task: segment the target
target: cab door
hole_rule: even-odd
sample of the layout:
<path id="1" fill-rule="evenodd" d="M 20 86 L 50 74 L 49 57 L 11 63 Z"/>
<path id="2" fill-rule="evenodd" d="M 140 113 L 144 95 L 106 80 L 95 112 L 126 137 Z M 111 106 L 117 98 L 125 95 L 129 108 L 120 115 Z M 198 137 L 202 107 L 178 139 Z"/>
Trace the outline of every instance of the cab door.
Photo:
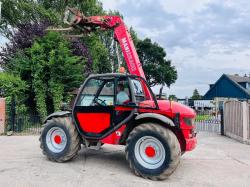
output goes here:
<path id="1" fill-rule="evenodd" d="M 115 82 L 114 78 L 101 78 L 97 77 L 95 78 L 91 78 L 87 80 L 83 87 L 78 95 L 75 106 L 73 112 L 74 118 L 77 125 L 80 131 L 84 136 L 88 136 L 101 137 L 104 133 L 109 131 L 112 127 L 112 121 L 114 114 L 114 98 L 115 90 L 114 88 Z"/>

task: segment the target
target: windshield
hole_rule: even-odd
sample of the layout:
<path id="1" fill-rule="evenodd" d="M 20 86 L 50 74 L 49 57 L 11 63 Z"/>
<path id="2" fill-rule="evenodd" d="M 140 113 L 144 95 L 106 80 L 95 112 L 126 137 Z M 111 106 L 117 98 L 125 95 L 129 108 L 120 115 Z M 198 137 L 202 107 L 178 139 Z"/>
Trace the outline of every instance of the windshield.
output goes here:
<path id="1" fill-rule="evenodd" d="M 112 79 L 102 79 L 92 78 L 87 82 L 82 91 L 77 102 L 77 106 L 93 106 L 96 100 L 100 101 L 104 106 L 111 105 L 115 104 L 114 103 L 114 80 Z"/>

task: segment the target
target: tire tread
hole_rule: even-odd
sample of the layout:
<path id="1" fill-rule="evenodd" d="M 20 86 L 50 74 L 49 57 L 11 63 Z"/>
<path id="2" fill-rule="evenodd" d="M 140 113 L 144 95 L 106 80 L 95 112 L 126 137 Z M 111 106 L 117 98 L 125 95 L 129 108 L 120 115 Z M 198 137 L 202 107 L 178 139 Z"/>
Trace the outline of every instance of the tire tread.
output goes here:
<path id="1" fill-rule="evenodd" d="M 40 144 L 40 148 L 41 148 L 44 155 L 47 156 L 48 159 L 55 162 L 65 162 L 70 160 L 74 158 L 77 154 L 81 147 L 80 144 L 80 137 L 74 124 L 72 124 L 72 120 L 71 117 L 67 116 L 65 117 L 57 117 L 47 121 L 43 126 L 40 137 L 39 138 Z M 56 124 L 60 126 L 64 126 L 67 130 L 70 136 L 71 140 L 71 144 L 69 145 L 69 149 L 66 154 L 58 158 L 56 158 L 48 154 L 47 153 L 44 147 L 42 139 L 43 131 L 46 126 L 52 124 Z"/>
<path id="2" fill-rule="evenodd" d="M 132 171 L 138 176 L 149 179 L 154 180 L 163 180 L 169 177 L 175 170 L 180 162 L 181 151 L 179 142 L 176 136 L 172 131 L 157 124 L 153 123 L 143 123 L 145 124 L 141 124 L 133 129 L 129 135 L 127 141 L 126 147 L 125 148 L 126 158 Z M 132 161 L 129 157 L 129 153 L 128 148 L 135 135 L 144 131 L 151 131 L 155 132 L 159 134 L 168 142 L 170 150 L 171 160 L 168 168 L 165 169 L 160 175 L 154 176 L 150 176 L 146 175 L 141 172 L 134 166 Z"/>

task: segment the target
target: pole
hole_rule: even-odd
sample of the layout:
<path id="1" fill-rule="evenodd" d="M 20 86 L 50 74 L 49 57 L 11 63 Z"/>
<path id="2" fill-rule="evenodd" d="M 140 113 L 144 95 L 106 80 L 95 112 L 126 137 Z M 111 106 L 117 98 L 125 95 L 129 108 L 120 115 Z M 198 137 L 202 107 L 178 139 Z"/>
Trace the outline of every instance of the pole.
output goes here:
<path id="1" fill-rule="evenodd" d="M 5 98 L 0 98 L 0 135 L 6 132 L 6 120 L 5 122 L 6 116 L 6 105 Z"/>
<path id="2" fill-rule="evenodd" d="M 11 115 L 10 113 L 11 125 L 11 131 L 15 131 L 15 120 L 16 116 L 15 115 L 15 106 L 16 108 L 15 104 L 16 106 L 15 102 L 15 98 L 16 97 L 12 96 L 11 101 L 11 107 L 10 111 Z"/>
<path id="3" fill-rule="evenodd" d="M 220 128 L 221 132 L 221 135 L 224 135 L 224 117 L 223 110 L 221 107 L 220 111 L 221 119 L 221 130 Z"/>

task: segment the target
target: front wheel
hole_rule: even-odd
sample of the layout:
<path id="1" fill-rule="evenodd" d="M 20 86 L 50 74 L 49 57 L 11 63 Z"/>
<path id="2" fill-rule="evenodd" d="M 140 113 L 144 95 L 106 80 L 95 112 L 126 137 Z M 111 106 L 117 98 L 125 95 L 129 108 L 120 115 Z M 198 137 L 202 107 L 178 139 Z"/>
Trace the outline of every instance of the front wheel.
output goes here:
<path id="1" fill-rule="evenodd" d="M 130 167 L 134 172 L 137 175 L 153 180 L 161 180 L 165 179 L 174 172 L 180 161 L 180 157 L 181 153 L 180 146 L 179 142 L 175 135 L 172 131 L 157 124 L 150 123 L 146 123 L 135 127 L 129 135 L 125 151 L 126 151 L 126 157 L 129 163 Z"/>
<path id="2" fill-rule="evenodd" d="M 41 133 L 40 139 L 40 146 L 42 150 L 44 155 L 46 155 L 48 159 L 53 161 L 60 162 L 64 162 L 69 160 L 76 156 L 80 148 L 80 138 L 77 130 L 75 126 L 72 122 L 72 121 L 71 117 L 56 117 L 49 120 L 47 121 Z"/>

